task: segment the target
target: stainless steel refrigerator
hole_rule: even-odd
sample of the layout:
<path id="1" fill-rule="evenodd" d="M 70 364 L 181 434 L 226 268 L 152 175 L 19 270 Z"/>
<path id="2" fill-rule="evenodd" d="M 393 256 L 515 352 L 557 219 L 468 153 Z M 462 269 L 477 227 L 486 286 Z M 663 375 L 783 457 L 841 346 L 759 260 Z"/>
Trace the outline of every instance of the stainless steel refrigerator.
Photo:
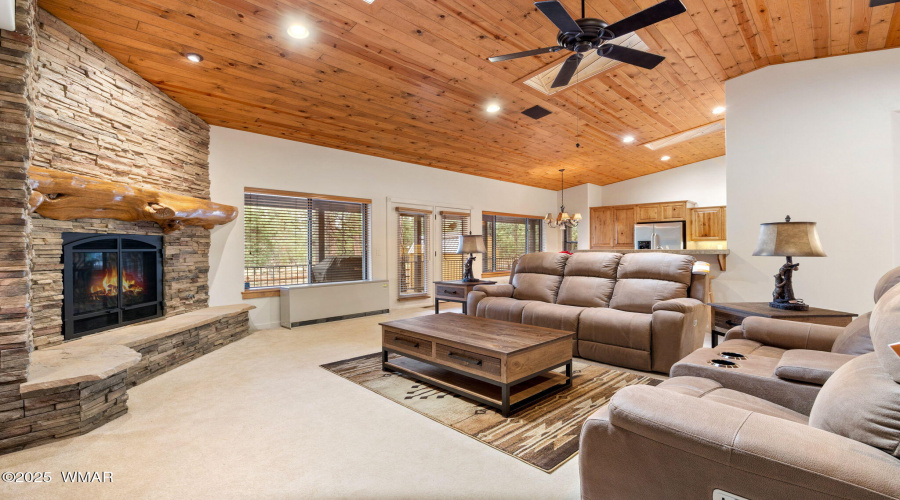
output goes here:
<path id="1" fill-rule="evenodd" d="M 635 249 L 684 249 L 685 233 L 685 223 L 682 221 L 670 222 L 642 223 L 635 224 L 635 231 L 634 235 Z"/>

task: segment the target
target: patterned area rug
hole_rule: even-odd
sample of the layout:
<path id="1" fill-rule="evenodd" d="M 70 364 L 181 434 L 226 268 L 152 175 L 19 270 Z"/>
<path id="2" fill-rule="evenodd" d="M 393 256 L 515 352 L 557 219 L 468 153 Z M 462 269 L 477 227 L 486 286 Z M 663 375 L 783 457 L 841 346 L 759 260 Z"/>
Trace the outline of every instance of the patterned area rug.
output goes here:
<path id="1" fill-rule="evenodd" d="M 623 387 L 639 384 L 658 385 L 660 380 L 595 366 L 575 360 L 573 386 L 550 396 L 505 418 L 492 408 L 393 372 L 383 372 L 381 368 L 381 352 L 322 365 L 325 369 L 516 458 L 549 473 L 555 470 L 578 453 L 580 430 L 585 420 L 608 401 L 615 392 Z"/>

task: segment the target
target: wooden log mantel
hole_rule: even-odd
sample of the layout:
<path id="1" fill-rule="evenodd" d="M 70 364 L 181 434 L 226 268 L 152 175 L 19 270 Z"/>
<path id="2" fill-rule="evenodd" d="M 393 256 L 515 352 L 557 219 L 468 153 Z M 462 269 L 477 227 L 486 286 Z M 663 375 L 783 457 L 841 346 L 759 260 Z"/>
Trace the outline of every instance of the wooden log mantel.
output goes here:
<path id="1" fill-rule="evenodd" d="M 166 234 L 181 229 L 186 225 L 203 227 L 207 229 L 230 222 L 236 218 L 238 212 L 236 207 L 187 196 L 97 179 L 80 175 L 36 167 L 28 169 L 29 183 L 32 191 L 29 203 L 31 212 L 35 212 L 44 217 L 57 220 L 68 220 L 86 218 L 110 218 L 125 221 L 150 221 L 158 223 Z"/>

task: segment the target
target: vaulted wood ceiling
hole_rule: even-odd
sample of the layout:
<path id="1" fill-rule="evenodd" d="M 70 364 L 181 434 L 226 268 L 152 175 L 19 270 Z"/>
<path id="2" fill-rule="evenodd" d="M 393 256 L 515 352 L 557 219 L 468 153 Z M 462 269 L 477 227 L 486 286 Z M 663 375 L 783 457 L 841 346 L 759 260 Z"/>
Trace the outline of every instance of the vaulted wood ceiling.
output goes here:
<path id="1" fill-rule="evenodd" d="M 610 183 L 726 154 L 723 131 L 656 151 L 639 145 L 721 119 L 710 110 L 725 103 L 724 81 L 768 65 L 900 46 L 900 4 L 869 8 L 869 0 L 683 0 L 688 12 L 637 33 L 652 50 L 668 58 L 653 71 L 622 65 L 549 97 L 521 82 L 567 56 L 566 52 L 491 64 L 486 57 L 553 45 L 557 30 L 526 0 L 375 0 L 371 5 L 359 0 L 40 0 L 40 4 L 211 124 L 550 189 L 559 188 L 558 168 L 567 168 L 566 185 Z M 588 0 L 587 15 L 612 22 L 657 3 L 653 0 Z M 313 33 L 307 40 L 293 40 L 285 32 L 292 20 L 305 21 Z M 554 113 L 536 122 L 519 112 L 538 104 Z M 494 116 L 483 111 L 487 102 L 498 101 L 504 109 Z M 201 53 L 205 61 L 195 65 L 182 56 L 189 52 Z M 581 2 L 562 0 L 577 19 Z M 620 140 L 628 134 L 637 137 L 629 146 Z M 577 106 L 582 111 L 577 124 L 574 113 Z"/>

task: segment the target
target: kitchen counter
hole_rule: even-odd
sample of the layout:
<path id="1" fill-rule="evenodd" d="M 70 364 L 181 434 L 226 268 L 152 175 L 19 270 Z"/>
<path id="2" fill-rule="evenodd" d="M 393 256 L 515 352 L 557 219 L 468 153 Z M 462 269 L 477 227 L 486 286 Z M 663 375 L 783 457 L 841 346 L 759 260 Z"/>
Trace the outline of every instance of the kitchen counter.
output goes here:
<path id="1" fill-rule="evenodd" d="M 616 249 L 600 250 L 589 249 L 591 250 L 576 250 L 579 252 L 595 252 L 630 253 L 647 253 L 645 252 L 670 253 L 684 255 L 702 256 L 715 255 L 720 268 L 723 273 L 726 269 L 726 256 L 730 254 L 730 249 L 682 249 L 666 250 L 662 249 L 658 250 L 648 249 Z"/>

